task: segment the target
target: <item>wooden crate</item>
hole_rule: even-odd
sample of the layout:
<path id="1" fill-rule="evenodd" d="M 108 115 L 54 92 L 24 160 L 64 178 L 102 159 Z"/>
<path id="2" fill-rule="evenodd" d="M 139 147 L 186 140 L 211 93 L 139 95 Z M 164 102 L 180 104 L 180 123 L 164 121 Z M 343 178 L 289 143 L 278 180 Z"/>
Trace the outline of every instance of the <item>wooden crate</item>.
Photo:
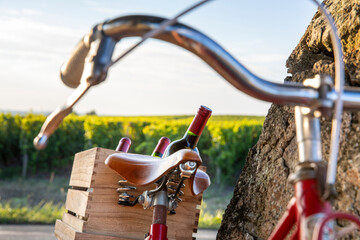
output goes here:
<path id="1" fill-rule="evenodd" d="M 135 239 L 144 239 L 144 235 L 148 233 L 152 220 L 152 209 L 144 210 L 140 204 L 133 207 L 121 206 L 117 204 L 118 199 L 117 186 L 117 182 L 121 179 L 119 175 L 104 164 L 105 159 L 111 154 L 117 151 L 100 148 L 94 148 L 75 155 L 72 172 L 69 185 L 73 188 L 68 190 L 66 202 L 66 209 L 68 210 L 63 216 L 62 220 L 57 220 L 55 227 L 55 234 L 57 238 L 62 240 L 85 239 L 102 239 L 106 240 Z M 198 221 L 202 196 L 193 197 L 185 181 L 185 195 L 181 197 L 183 200 L 177 209 L 175 215 L 168 215 L 167 221 L 168 231 L 168 239 L 195 239 L 192 234 L 197 232 Z M 146 188 L 142 187 L 137 189 L 137 193 L 142 193 Z"/>

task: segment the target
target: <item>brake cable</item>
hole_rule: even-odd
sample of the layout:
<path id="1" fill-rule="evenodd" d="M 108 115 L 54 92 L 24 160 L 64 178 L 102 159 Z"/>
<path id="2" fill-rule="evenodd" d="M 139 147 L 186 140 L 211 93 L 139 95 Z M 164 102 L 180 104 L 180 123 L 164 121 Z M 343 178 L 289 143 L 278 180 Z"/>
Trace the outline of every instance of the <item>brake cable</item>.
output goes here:
<path id="1" fill-rule="evenodd" d="M 334 20 L 331 16 L 326 8 L 324 8 L 324 3 L 320 3 L 316 0 L 310 0 L 318 6 L 320 10 L 324 15 L 327 22 L 330 27 L 330 36 L 334 53 L 335 71 L 335 90 L 337 94 L 334 104 L 334 109 L 332 121 L 331 136 L 329 162 L 327 173 L 325 191 L 323 198 L 327 200 L 333 200 L 337 195 L 335 187 L 336 173 L 338 157 L 340 132 L 342 116 L 343 106 L 343 102 L 342 98 L 343 92 L 345 75 L 343 59 L 343 55 L 341 45 L 341 41 L 335 25 Z"/>
<path id="2" fill-rule="evenodd" d="M 156 36 L 161 33 L 168 27 L 176 23 L 178 19 L 196 8 L 212 0 L 203 0 L 187 8 L 181 12 L 171 19 L 165 20 L 156 28 L 150 31 L 143 35 L 141 40 L 132 46 L 119 56 L 113 61 L 108 64 L 105 68 L 106 71 L 113 65 L 119 61 L 128 54 L 148 39 Z"/>

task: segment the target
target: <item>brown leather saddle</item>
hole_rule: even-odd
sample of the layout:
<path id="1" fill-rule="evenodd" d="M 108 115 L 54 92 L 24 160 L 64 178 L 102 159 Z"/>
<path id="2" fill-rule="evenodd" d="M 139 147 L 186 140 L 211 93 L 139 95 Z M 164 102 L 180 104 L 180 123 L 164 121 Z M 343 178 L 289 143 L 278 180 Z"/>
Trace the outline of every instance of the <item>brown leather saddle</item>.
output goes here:
<path id="1" fill-rule="evenodd" d="M 197 168 L 201 165 L 202 161 L 199 155 L 194 151 L 187 149 L 183 149 L 165 158 L 161 159 L 154 157 L 145 155 L 125 153 L 116 153 L 111 155 L 105 160 L 105 164 L 118 173 L 124 179 L 135 186 L 144 186 L 155 182 L 167 174 L 171 172 L 181 164 L 190 161 L 197 163 Z M 210 179 L 207 174 L 199 169 L 197 169 L 195 173 L 189 178 L 189 185 L 193 195 L 197 195 L 205 190 L 210 184 Z"/>

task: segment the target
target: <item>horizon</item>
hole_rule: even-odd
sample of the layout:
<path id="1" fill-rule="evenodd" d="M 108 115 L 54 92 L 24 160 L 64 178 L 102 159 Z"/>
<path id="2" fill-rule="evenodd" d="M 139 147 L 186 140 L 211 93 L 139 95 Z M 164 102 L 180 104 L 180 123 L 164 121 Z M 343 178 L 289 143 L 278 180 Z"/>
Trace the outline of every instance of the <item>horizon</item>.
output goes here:
<path id="1" fill-rule="evenodd" d="M 71 113 L 68 115 L 74 114 L 80 116 L 90 116 L 92 115 L 102 117 L 166 117 L 179 116 L 183 116 L 190 117 L 195 115 L 195 113 L 193 114 L 185 114 L 165 115 L 167 114 L 161 115 L 107 115 L 99 114 L 95 112 L 95 114 L 83 113 L 79 113 L 75 111 Z M 46 112 L 23 111 L 9 110 L 0 109 L 0 114 L 22 115 L 32 114 L 39 115 L 49 116 L 51 113 L 50 111 Z M 210 116 L 236 116 L 257 117 L 266 117 L 266 115 L 257 115 L 237 114 L 213 114 Z"/>

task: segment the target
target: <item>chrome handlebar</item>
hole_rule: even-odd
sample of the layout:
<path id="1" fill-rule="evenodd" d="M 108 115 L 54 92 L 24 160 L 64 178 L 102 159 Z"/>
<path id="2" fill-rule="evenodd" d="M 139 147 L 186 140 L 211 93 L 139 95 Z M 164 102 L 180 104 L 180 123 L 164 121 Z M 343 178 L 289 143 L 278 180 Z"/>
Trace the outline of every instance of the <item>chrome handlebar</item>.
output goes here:
<path id="1" fill-rule="evenodd" d="M 193 53 L 199 57 L 237 89 L 257 99 L 273 103 L 306 106 L 310 107 L 319 102 L 320 98 L 318 90 L 314 88 L 303 85 L 299 83 L 287 82 L 283 84 L 276 83 L 260 78 L 250 71 L 217 43 L 202 33 L 190 27 L 183 24 L 178 23 L 168 27 L 161 33 L 154 38 L 165 41 L 181 47 Z M 152 30 L 157 28 L 165 19 L 160 17 L 137 15 L 131 15 L 114 19 L 98 26 L 98 31 L 102 32 L 103 36 L 109 36 L 117 40 L 128 37 L 141 36 Z M 345 109 L 360 109 L 360 90 L 357 88 L 345 88 L 343 99 Z M 333 88 L 328 93 L 327 97 L 331 102 L 335 101 L 337 94 Z"/>
<path id="2" fill-rule="evenodd" d="M 327 109 L 333 109 L 334 103 L 337 101 L 339 94 L 334 88 L 330 88 L 326 93 L 320 93 L 320 88 L 305 86 L 299 83 L 288 82 L 281 84 L 268 81 L 257 76 L 246 68 L 218 44 L 207 36 L 196 30 L 179 22 L 173 25 L 167 26 L 164 31 L 154 37 L 154 38 L 174 44 L 183 48 L 193 53 L 199 57 L 237 89 L 251 96 L 260 100 L 281 104 L 293 105 L 311 107 L 315 106 Z M 127 16 L 117 18 L 98 25 L 91 32 L 91 38 L 88 34 L 84 41 L 90 41 L 90 56 L 101 52 L 96 52 L 99 44 L 93 44 L 110 37 L 115 42 L 127 37 L 142 36 L 152 30 L 156 29 L 166 19 L 158 17 L 139 15 Z M 344 109 L 350 110 L 355 109 L 360 109 L 360 90 L 357 88 L 346 88 L 343 93 L 342 98 Z M 47 141 L 41 141 L 42 136 L 48 139 L 54 130 L 52 119 L 48 118 L 37 138 L 34 142 L 36 148 L 41 149 L 45 147 Z M 97 76 L 105 76 L 111 63 L 111 59 L 107 58 L 108 64 L 102 62 L 101 66 L 97 66 L 88 55 L 84 70 L 87 64 L 91 64 L 90 69 L 97 69 Z M 82 80 L 75 80 L 77 86 L 82 82 L 87 82 L 88 85 L 93 85 L 103 81 L 105 79 L 97 79 L 90 71 L 82 73 Z M 69 104 L 62 108 L 62 113 L 71 111 L 67 111 L 76 103 Z M 59 117 L 52 115 L 51 117 L 59 122 Z M 91 55 L 93 47 L 95 50 L 95 54 Z M 74 80 L 72 79 L 72 83 L 74 86 Z M 87 89 L 84 85 L 82 89 Z"/>
<path id="3" fill-rule="evenodd" d="M 262 79 L 252 73 L 241 64 L 217 43 L 202 33 L 190 27 L 183 24 L 177 23 L 167 28 L 154 38 L 161 40 L 177 45 L 191 52 L 199 57 L 231 84 L 236 88 L 245 93 L 260 100 L 282 104 L 286 104 L 290 102 L 294 104 L 306 105 L 310 105 L 319 98 L 316 90 L 299 85 L 287 84 L 288 85 L 273 83 Z M 121 39 L 126 37 L 141 36 L 158 27 L 164 19 L 162 18 L 150 16 L 127 16 L 118 18 L 110 21 L 103 24 L 101 30 L 103 34 L 117 39 Z"/>
<path id="4" fill-rule="evenodd" d="M 155 38 L 161 40 L 177 45 L 193 53 L 199 57 L 237 89 L 257 99 L 278 104 L 285 104 L 305 106 L 321 105 L 319 92 L 316 88 L 308 87 L 298 83 L 288 82 L 284 84 L 280 84 L 268 81 L 257 76 L 246 68 L 217 43 L 202 33 L 194 29 L 183 24 L 178 23 L 169 27 Z M 156 28 L 165 19 L 152 16 L 128 16 L 117 18 L 105 23 L 100 27 L 104 35 L 113 37 L 118 40 L 126 37 L 141 36 Z M 344 91 L 343 100 L 345 109 L 360 109 L 360 89 L 356 88 L 348 88 Z M 337 94 L 333 88 L 327 94 L 326 98 L 333 102 L 337 99 Z M 331 108 L 333 106 L 326 106 Z"/>

